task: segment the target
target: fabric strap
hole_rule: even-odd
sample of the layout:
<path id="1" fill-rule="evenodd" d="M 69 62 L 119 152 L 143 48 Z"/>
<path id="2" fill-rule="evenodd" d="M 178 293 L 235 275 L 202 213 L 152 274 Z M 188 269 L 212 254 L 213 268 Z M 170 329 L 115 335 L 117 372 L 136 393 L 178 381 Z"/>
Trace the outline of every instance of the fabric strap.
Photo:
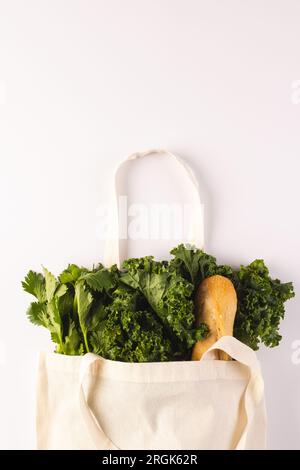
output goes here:
<path id="1" fill-rule="evenodd" d="M 80 370 L 80 375 L 79 380 L 80 384 L 79 395 L 79 401 L 82 417 L 86 426 L 87 430 L 94 445 L 97 450 L 116 450 L 118 449 L 110 440 L 105 434 L 102 429 L 95 416 L 89 406 L 85 395 L 84 386 L 84 381 L 86 377 L 90 372 L 93 365 L 97 362 L 103 361 L 102 357 L 92 353 L 86 353 L 82 358 Z"/>
<path id="2" fill-rule="evenodd" d="M 211 347 L 206 351 L 201 360 L 208 360 L 211 352 L 215 350 L 221 350 L 228 354 L 232 358 L 249 368 L 249 379 L 244 396 L 244 407 L 246 415 L 246 425 L 234 450 L 243 450 L 245 449 L 249 428 L 258 404 L 262 401 L 264 392 L 264 385 L 260 370 L 260 366 L 254 351 L 243 343 L 231 336 L 223 336 Z"/>
<path id="3" fill-rule="evenodd" d="M 260 371 L 260 367 L 255 353 L 250 348 L 233 337 L 229 336 L 224 336 L 217 341 L 203 356 L 200 362 L 210 360 L 210 353 L 214 350 L 222 350 L 234 359 L 244 365 L 249 369 L 249 378 L 244 395 L 244 406 L 246 417 L 246 424 L 236 445 L 233 450 L 241 450 L 245 449 L 248 431 L 257 406 L 263 398 L 264 387 Z M 94 444 L 96 449 L 115 450 L 119 449 L 105 434 L 95 416 L 89 406 L 88 401 L 84 389 L 84 380 L 91 371 L 96 362 L 100 362 L 104 360 L 97 355 L 88 352 L 82 359 L 80 373 L 80 378 L 79 401 L 83 419 L 91 439 Z M 99 373 L 101 377 L 101 367 Z"/>
<path id="4" fill-rule="evenodd" d="M 172 158 L 179 166 L 182 172 L 185 173 L 192 188 L 195 199 L 193 206 L 194 211 L 192 219 L 191 238 L 190 243 L 201 249 L 204 247 L 204 234 L 203 207 L 201 201 L 198 182 L 192 170 L 185 161 L 178 156 L 164 149 L 152 149 L 142 152 L 133 154 L 129 156 L 117 166 L 113 181 L 113 190 L 110 217 L 109 231 L 104 252 L 104 264 L 108 267 L 116 263 L 120 267 L 121 263 L 127 256 L 127 242 L 120 244 L 119 235 L 119 198 L 120 194 L 119 171 L 126 163 L 152 155 L 162 155 Z"/>

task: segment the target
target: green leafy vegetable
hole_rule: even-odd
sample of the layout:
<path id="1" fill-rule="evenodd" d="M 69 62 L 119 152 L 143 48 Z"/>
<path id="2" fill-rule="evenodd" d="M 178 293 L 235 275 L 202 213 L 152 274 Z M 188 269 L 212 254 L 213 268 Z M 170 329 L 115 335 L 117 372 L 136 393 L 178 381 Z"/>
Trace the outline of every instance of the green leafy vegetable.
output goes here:
<path id="1" fill-rule="evenodd" d="M 284 316 L 284 303 L 294 296 L 293 283 L 283 283 L 270 277 L 268 269 L 262 260 L 256 260 L 249 265 L 234 269 L 229 266 L 217 264 L 216 258 L 196 248 L 182 244 L 171 251 L 173 257 L 170 262 L 157 262 L 151 256 L 129 259 L 123 263 L 123 270 L 119 271 L 116 266 L 106 269 L 100 264 L 90 270 L 70 263 L 58 278 L 44 268 L 43 274 L 29 271 L 22 284 L 24 290 L 35 297 L 36 301 L 32 302 L 27 311 L 27 316 L 32 323 L 47 328 L 50 332 L 52 340 L 56 343 L 56 352 L 71 355 L 80 355 L 90 351 L 109 359 L 131 362 L 165 361 L 189 359 L 193 344 L 206 336 L 208 329 L 204 323 L 196 328 L 194 312 L 194 297 L 196 290 L 204 278 L 217 274 L 228 277 L 233 283 L 237 292 L 238 306 L 234 328 L 234 336 L 256 350 L 261 342 L 270 347 L 278 345 L 281 339 L 279 332 L 280 323 Z"/>
<path id="2" fill-rule="evenodd" d="M 169 339 L 165 337 L 163 327 L 153 314 L 146 310 L 139 310 L 142 300 L 137 292 L 129 291 L 123 288 L 119 288 L 114 292 L 112 304 L 107 309 L 107 318 L 103 322 L 100 328 L 92 334 L 91 340 L 94 351 L 102 356 L 112 360 L 119 360 L 129 362 L 144 362 L 165 361 L 171 359 L 171 343 Z"/>
<path id="3" fill-rule="evenodd" d="M 23 289 L 27 292 L 33 295 L 37 298 L 39 302 L 43 302 L 46 301 L 45 279 L 44 277 L 41 273 L 37 273 L 33 271 L 29 271 L 25 278 L 22 282 Z"/>
<path id="4" fill-rule="evenodd" d="M 92 302 L 93 302 L 93 297 L 91 293 L 85 289 L 84 281 L 78 281 L 75 286 L 75 303 L 77 310 L 79 321 L 80 326 L 83 336 L 85 349 L 88 353 L 90 351 L 88 341 L 88 336 L 89 318 L 88 316 Z"/>
<path id="5" fill-rule="evenodd" d="M 176 273 L 181 274 L 184 278 L 188 280 L 197 288 L 200 283 L 206 278 L 216 274 L 231 277 L 233 273 L 233 269 L 229 266 L 225 265 L 218 265 L 215 257 L 205 253 L 205 252 L 192 246 L 180 244 L 179 246 L 170 251 L 174 257 L 170 262 L 170 267 L 176 271 Z"/>
<path id="6" fill-rule="evenodd" d="M 109 301 L 111 292 L 117 285 L 119 275 L 116 267 L 106 271 L 101 264 L 91 271 L 71 264 L 61 274 L 58 279 L 44 267 L 43 274 L 30 271 L 22 283 L 24 290 L 37 298 L 38 302 L 32 302 L 27 312 L 29 320 L 33 323 L 47 328 L 50 332 L 52 340 L 56 343 L 56 352 L 71 355 L 83 354 L 90 351 L 89 339 L 91 332 L 97 328 L 104 315 L 104 307 Z"/>
<path id="7" fill-rule="evenodd" d="M 218 265 L 215 258 L 198 249 L 188 246 L 180 245 L 171 251 L 174 256 L 170 263 L 174 270 L 194 284 L 195 290 L 204 278 L 217 274 L 228 277 L 233 283 L 237 292 L 238 305 L 233 335 L 256 351 L 261 343 L 269 347 L 277 346 L 281 339 L 279 332 L 280 321 L 284 318 L 285 309 L 283 304 L 295 295 L 292 283 L 282 283 L 278 280 L 271 279 L 268 269 L 262 260 L 256 260 L 248 266 L 242 266 L 237 271 L 226 265 Z"/>
<path id="8" fill-rule="evenodd" d="M 195 326 L 194 305 L 192 299 L 193 285 L 175 272 L 169 269 L 169 264 L 165 262 L 155 262 L 152 256 L 139 259 L 129 259 L 122 264 L 126 271 L 121 277 L 121 281 L 126 284 L 137 290 L 144 296 L 153 312 L 161 322 L 165 329 L 167 337 L 172 341 L 174 358 L 188 355 L 191 348 L 197 340 L 203 338 L 208 330 L 206 326 L 202 325 L 197 328 Z"/>
<path id="9" fill-rule="evenodd" d="M 80 279 L 84 280 L 87 285 L 94 291 L 101 292 L 105 292 L 109 293 L 116 287 L 116 283 L 118 279 L 118 271 L 115 265 L 109 270 L 104 269 L 101 264 L 99 268 L 96 272 L 88 272 L 80 276 Z"/>
<path id="10" fill-rule="evenodd" d="M 80 276 L 84 274 L 90 272 L 85 268 L 79 268 L 77 265 L 73 264 L 69 264 L 67 268 L 60 274 L 59 279 L 62 284 L 69 284 L 67 283 L 73 284 L 78 280 Z"/>
<path id="11" fill-rule="evenodd" d="M 280 322 L 284 317 L 285 312 L 284 303 L 294 296 L 293 286 L 292 283 L 281 283 L 278 279 L 274 280 L 270 278 L 268 269 L 262 260 L 256 260 L 248 266 L 241 266 L 240 270 L 235 273 L 233 280 L 238 296 L 238 310 L 234 328 L 234 336 L 249 345 L 252 349 L 257 350 L 260 342 L 269 347 L 273 347 L 278 345 L 282 337 L 279 333 Z"/>
<path id="12" fill-rule="evenodd" d="M 47 302 L 49 302 L 53 299 L 54 295 L 55 292 L 58 286 L 58 282 L 53 274 L 49 272 L 46 268 L 43 268 L 45 280 L 45 286 L 46 298 Z"/>
<path id="13" fill-rule="evenodd" d="M 32 302 L 29 307 L 27 311 L 27 315 L 29 319 L 32 323 L 36 325 L 43 326 L 48 329 L 48 324 L 49 324 L 48 320 L 47 307 L 46 303 L 36 302 Z"/>

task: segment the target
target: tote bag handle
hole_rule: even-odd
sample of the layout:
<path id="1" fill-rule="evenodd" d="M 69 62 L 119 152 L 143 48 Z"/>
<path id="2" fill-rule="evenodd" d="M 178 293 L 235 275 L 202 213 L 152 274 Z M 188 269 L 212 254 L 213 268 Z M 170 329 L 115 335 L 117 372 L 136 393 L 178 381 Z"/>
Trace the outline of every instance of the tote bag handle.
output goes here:
<path id="1" fill-rule="evenodd" d="M 217 349 L 223 351 L 229 355 L 234 359 L 249 368 L 249 378 L 243 398 L 246 417 L 246 423 L 238 441 L 232 450 L 244 450 L 247 442 L 248 432 L 256 409 L 263 399 L 264 386 L 260 371 L 260 367 L 254 351 L 244 344 L 235 338 L 230 336 L 224 336 L 217 341 L 203 356 L 199 364 L 204 360 L 209 360 L 210 352 Z M 86 397 L 83 385 L 86 377 L 91 371 L 93 364 L 104 360 L 96 354 L 88 353 L 82 358 L 80 374 L 80 381 L 79 400 L 82 416 L 91 439 L 94 444 L 96 449 L 115 450 L 119 449 L 105 434 L 94 414 L 90 408 Z"/>
<path id="2" fill-rule="evenodd" d="M 239 439 L 234 448 L 234 450 L 244 450 L 246 446 L 249 429 L 257 408 L 262 401 L 264 396 L 264 383 L 261 374 L 260 365 L 254 351 L 243 343 L 231 336 L 223 336 L 213 345 L 208 349 L 202 357 L 202 360 L 208 360 L 211 352 L 215 350 L 220 350 L 228 354 L 233 359 L 246 366 L 249 371 L 249 379 L 243 398 L 246 417 L 246 424 Z"/>
<path id="3" fill-rule="evenodd" d="M 102 428 L 94 414 L 89 406 L 85 395 L 84 386 L 84 381 L 86 377 L 91 371 L 93 364 L 103 361 L 103 358 L 95 354 L 91 353 L 87 353 L 82 357 L 81 361 L 79 381 L 79 403 L 82 417 L 89 435 L 94 445 L 96 450 L 118 450 L 118 447 L 114 445 L 110 439 L 106 436 Z"/>
<path id="4" fill-rule="evenodd" d="M 119 171 L 126 163 L 152 155 L 162 155 L 172 158 L 180 168 L 181 172 L 186 175 L 193 191 L 194 198 L 191 237 L 190 243 L 201 249 L 204 247 L 204 234 L 203 207 L 201 201 L 198 182 L 192 170 L 184 160 L 178 156 L 164 149 L 152 149 L 143 152 L 135 153 L 129 156 L 122 162 L 116 168 L 113 180 L 113 188 L 112 201 L 110 213 L 110 219 L 109 230 L 104 253 L 104 264 L 108 267 L 116 263 L 120 267 L 121 263 L 127 256 L 127 240 L 121 244 L 119 237 L 119 226 L 120 222 L 119 211 L 119 198 L 120 194 L 119 175 Z"/>

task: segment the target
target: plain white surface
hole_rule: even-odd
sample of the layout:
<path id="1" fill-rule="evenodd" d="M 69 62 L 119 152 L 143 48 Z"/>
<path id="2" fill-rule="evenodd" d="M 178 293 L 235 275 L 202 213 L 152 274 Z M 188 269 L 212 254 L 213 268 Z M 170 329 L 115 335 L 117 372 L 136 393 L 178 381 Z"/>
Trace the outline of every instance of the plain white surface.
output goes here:
<path id="1" fill-rule="evenodd" d="M 39 349 L 51 350 L 48 333 L 29 324 L 24 313 L 31 298 L 21 291 L 20 281 L 30 268 L 39 269 L 42 263 L 57 274 L 69 261 L 89 265 L 102 259 L 103 243 L 97 235 L 97 207 L 108 198 L 109 180 L 116 162 L 130 153 L 156 146 L 170 149 L 188 160 L 200 180 L 206 215 L 206 249 L 221 261 L 236 265 L 262 256 L 271 268 L 272 275 L 295 283 L 296 293 L 299 288 L 299 238 L 300 104 L 294 92 L 300 77 L 299 45 L 300 37 L 299 21 L 300 5 L 297 0 L 237 1 L 165 0 L 31 1 L 0 0 L 0 110 L 1 288 L 0 369 L 1 376 L 0 431 L 0 448 L 34 448 L 35 363 Z M 269 448 L 300 448 L 300 366 L 292 363 L 292 343 L 300 338 L 299 297 L 287 304 L 287 316 L 282 327 L 283 340 L 279 348 L 259 352 L 266 383 L 266 395 L 269 418 Z M 178 193 L 175 184 L 163 184 L 165 174 L 169 175 L 168 161 L 149 161 L 147 170 L 137 166 L 131 175 L 137 191 L 144 190 L 147 176 L 147 192 L 163 199 L 168 189 Z M 160 244 L 150 250 L 160 255 L 168 248 Z"/>

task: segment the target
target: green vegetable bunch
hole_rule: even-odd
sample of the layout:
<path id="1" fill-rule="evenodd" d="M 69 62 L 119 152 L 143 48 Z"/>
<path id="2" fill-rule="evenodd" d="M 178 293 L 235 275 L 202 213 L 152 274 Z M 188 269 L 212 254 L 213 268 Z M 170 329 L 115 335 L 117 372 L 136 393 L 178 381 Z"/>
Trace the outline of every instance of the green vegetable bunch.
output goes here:
<path id="1" fill-rule="evenodd" d="M 282 283 L 278 280 L 271 279 L 267 268 L 262 260 L 256 260 L 248 266 L 241 266 L 239 270 L 235 270 L 228 266 L 218 265 L 215 258 L 199 250 L 189 246 L 180 245 L 171 251 L 173 258 L 170 262 L 157 262 L 151 256 L 129 259 L 124 262 L 121 271 L 114 265 L 108 270 L 100 264 L 91 270 L 71 264 L 56 278 L 47 269 L 43 269 L 43 274 L 29 271 L 22 284 L 25 291 L 35 296 L 37 301 L 31 303 L 27 313 L 31 322 L 45 327 L 50 331 L 52 340 L 56 343 L 56 353 L 72 355 L 81 355 L 90 351 L 109 359 L 130 362 L 151 362 L 189 359 L 193 345 L 210 333 L 204 323 L 196 328 L 194 310 L 194 294 L 202 280 L 212 275 L 219 274 L 230 278 L 236 288 L 238 299 L 238 306 L 233 335 L 254 349 L 258 349 L 260 342 L 270 347 L 278 345 L 281 339 L 278 331 L 280 323 L 284 316 L 284 302 L 294 296 L 292 283 Z"/>
<path id="2" fill-rule="evenodd" d="M 100 264 L 91 270 L 71 264 L 60 275 L 58 279 L 44 267 L 43 274 L 29 271 L 22 284 L 25 291 L 35 296 L 37 301 L 31 303 L 27 312 L 28 317 L 31 322 L 37 325 L 43 326 L 50 331 L 52 340 L 56 345 L 56 352 L 71 355 L 79 355 L 92 351 L 90 338 L 93 333 L 97 332 L 106 315 L 106 308 L 111 302 L 112 294 L 118 284 L 119 272 L 115 266 L 108 270 Z"/>
<path id="3" fill-rule="evenodd" d="M 171 268 L 193 284 L 195 290 L 204 278 L 217 274 L 227 277 L 233 282 L 237 293 L 238 304 L 234 327 L 234 336 L 256 351 L 261 343 L 268 347 L 276 347 L 282 338 L 279 333 L 280 322 L 284 318 L 285 310 L 284 303 L 295 295 L 292 282 L 282 283 L 278 279 L 273 280 L 269 275 L 269 271 L 262 260 L 256 260 L 247 266 L 242 266 L 236 270 L 226 265 L 218 265 L 215 258 L 198 249 L 181 245 L 170 251 L 175 257 L 170 263 Z"/>

